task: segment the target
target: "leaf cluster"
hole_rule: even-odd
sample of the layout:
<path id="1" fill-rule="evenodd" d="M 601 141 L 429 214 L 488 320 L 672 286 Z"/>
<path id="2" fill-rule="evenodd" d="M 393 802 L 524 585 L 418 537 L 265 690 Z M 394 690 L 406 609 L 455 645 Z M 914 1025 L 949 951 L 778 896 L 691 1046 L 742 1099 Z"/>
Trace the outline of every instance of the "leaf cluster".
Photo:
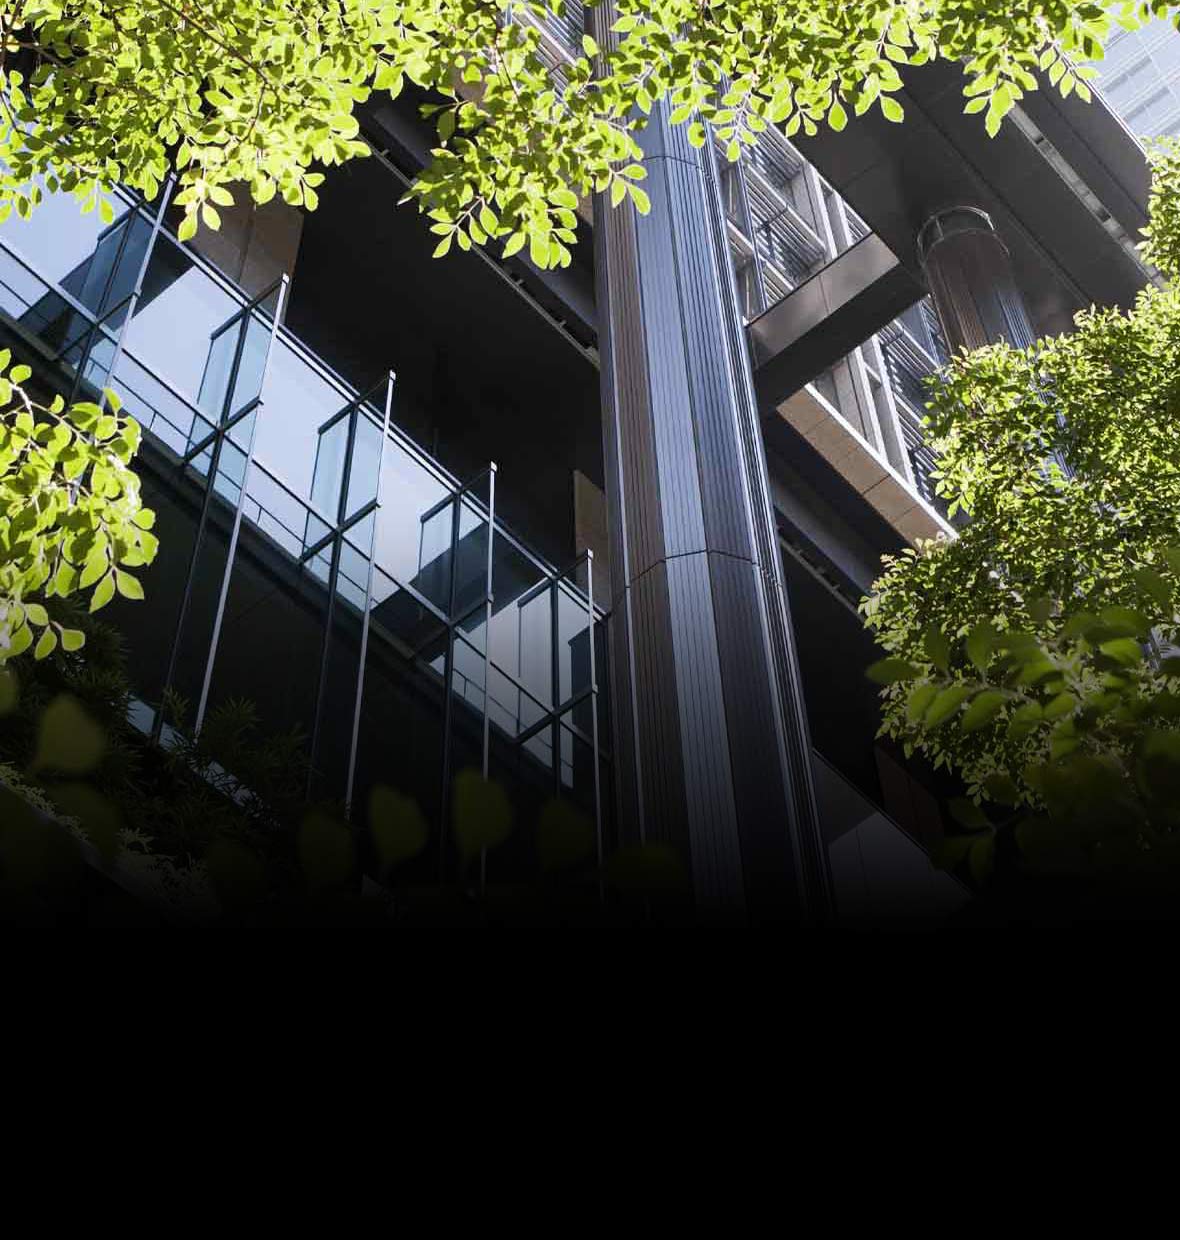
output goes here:
<path id="1" fill-rule="evenodd" d="M 59 394 L 47 406 L 35 402 L 24 387 L 32 376 L 29 366 L 12 364 L 9 350 L 0 351 L 0 665 L 32 648 L 35 658 L 43 659 L 59 647 L 76 652 L 85 640 L 81 630 L 64 625 L 53 613 L 55 600 L 87 595 L 91 612 L 99 610 L 118 594 L 130 599 L 143 599 L 143 587 L 131 569 L 149 566 L 158 551 L 158 541 L 151 531 L 155 515 L 141 504 L 139 478 L 129 465 L 139 447 L 141 431 L 134 419 L 120 415 L 118 396 L 108 390 L 104 406 L 82 401 L 67 407 Z"/>
<path id="2" fill-rule="evenodd" d="M 876 109 L 890 122 L 903 119 L 901 69 L 943 57 L 963 64 L 968 111 L 982 111 L 990 133 L 1044 71 L 1062 93 L 1088 93 L 1083 81 L 1115 19 L 1131 29 L 1169 5 L 1125 0 L 1114 15 L 1094 0 L 1032 0 L 1017 6 L 979 0 L 613 0 L 596 17 L 601 44 L 587 34 L 576 49 L 551 36 L 566 0 L 207 0 L 199 6 L 184 0 L 0 0 L 0 215 L 31 212 L 46 189 L 72 191 L 86 210 L 110 215 L 111 188 L 120 182 L 153 199 L 173 171 L 184 216 L 180 239 L 194 235 L 199 221 L 214 229 L 243 186 L 259 204 L 279 194 L 289 204 L 314 209 L 325 168 L 367 154 L 355 110 L 370 97 L 396 98 L 410 84 L 429 94 L 424 109 L 437 125 L 437 146 L 409 194 L 432 219 L 439 255 L 498 240 L 508 255 L 525 247 L 539 267 L 568 266 L 578 204 L 594 191 L 648 210 L 638 133 L 658 107 L 699 147 L 712 140 L 732 161 L 770 125 L 810 135 Z"/>

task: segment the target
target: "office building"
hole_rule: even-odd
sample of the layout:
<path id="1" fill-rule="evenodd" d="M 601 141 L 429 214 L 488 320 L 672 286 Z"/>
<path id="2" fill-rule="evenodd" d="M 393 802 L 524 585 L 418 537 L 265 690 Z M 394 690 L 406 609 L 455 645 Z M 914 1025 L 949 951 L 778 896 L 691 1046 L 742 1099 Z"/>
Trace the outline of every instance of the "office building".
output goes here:
<path id="1" fill-rule="evenodd" d="M 226 209 L 222 231 L 179 245 L 169 204 L 126 201 L 109 227 L 62 197 L 0 227 L 0 306 L 5 340 L 68 391 L 112 385 L 147 431 L 139 464 L 163 548 L 140 603 L 111 605 L 132 647 L 136 723 L 165 742 L 164 696 L 183 697 L 189 729 L 231 698 L 253 701 L 267 727 L 300 729 L 312 772 L 309 791 L 362 810 L 378 782 L 414 796 L 436 830 L 428 865 L 454 876 L 449 800 L 455 773 L 472 767 L 506 786 L 520 825 L 509 843 L 487 856 L 488 883 L 530 864 L 532 823 L 550 797 L 571 800 L 594 826 L 603 852 L 640 841 L 670 843 L 685 860 L 700 913 L 724 919 L 939 917 L 966 896 L 926 855 L 944 831 L 939 781 L 877 737 L 876 692 L 863 670 L 877 655 L 854 609 L 886 552 L 952 531 L 933 493 L 921 427 L 924 379 L 955 347 L 1060 330 L 1088 303 L 1127 303 L 1147 277 L 1133 250 L 1148 191 L 1143 154 L 1105 106 L 1031 94 L 993 142 L 963 109 L 958 68 L 936 63 L 908 75 L 902 127 L 872 117 L 794 144 L 772 128 L 732 166 L 692 147 L 657 114 L 645 133 L 652 215 L 583 202 L 573 266 L 550 273 L 488 251 L 433 260 L 425 221 L 397 202 L 434 140 L 411 98 L 367 104 L 360 121 L 374 156 L 331 171 L 312 214 L 275 203 Z M 575 3 L 541 26 L 555 63 L 577 46 L 584 15 Z"/>

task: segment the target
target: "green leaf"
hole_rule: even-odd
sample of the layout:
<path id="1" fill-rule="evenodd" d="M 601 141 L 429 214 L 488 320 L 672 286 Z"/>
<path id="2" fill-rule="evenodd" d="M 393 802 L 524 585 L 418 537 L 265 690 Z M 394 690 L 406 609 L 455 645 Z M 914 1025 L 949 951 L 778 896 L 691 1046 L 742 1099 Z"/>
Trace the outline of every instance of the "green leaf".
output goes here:
<path id="1" fill-rule="evenodd" d="M 866 670 L 866 676 L 877 683 L 884 685 L 915 679 L 921 674 L 920 669 L 904 659 L 889 657 L 876 662 L 869 666 Z"/>
<path id="2" fill-rule="evenodd" d="M 1100 643 L 1099 650 L 1108 657 L 1125 666 L 1131 666 L 1141 661 L 1143 654 L 1140 644 L 1131 637 L 1122 637 Z"/>
<path id="3" fill-rule="evenodd" d="M 1071 713 L 1078 705 L 1078 699 L 1070 692 L 1061 692 L 1043 706 L 1043 717 L 1047 720 L 1054 720 Z"/>
<path id="4" fill-rule="evenodd" d="M 1150 621 L 1142 612 L 1122 606 L 1112 606 L 1103 609 L 1099 614 L 1100 621 L 1115 635 L 1127 637 L 1139 637 L 1146 636 L 1151 627 Z"/>
<path id="5" fill-rule="evenodd" d="M 941 690 L 932 703 L 923 720 L 926 727 L 932 729 L 939 727 L 950 719 L 973 691 L 969 686 L 956 684 Z"/>
<path id="6" fill-rule="evenodd" d="M 904 118 L 904 111 L 899 102 L 889 95 L 881 95 L 880 99 L 882 112 L 885 118 L 894 123 L 901 123 Z"/>
<path id="7" fill-rule="evenodd" d="M 1043 720 L 1043 711 L 1040 704 L 1033 702 L 1020 706 L 1013 712 L 1008 724 L 1007 733 L 1008 738 L 1012 740 L 1020 740 L 1029 735 Z"/>
<path id="8" fill-rule="evenodd" d="M 906 713 L 907 720 L 912 723 L 916 723 L 921 719 L 939 691 L 939 686 L 931 683 L 925 683 L 912 690 L 907 700 Z"/>
<path id="9" fill-rule="evenodd" d="M 923 647 L 926 657 L 938 668 L 944 672 L 949 671 L 951 645 L 948 638 L 936 624 L 928 628 L 924 638 Z"/>
<path id="10" fill-rule="evenodd" d="M 997 716 L 1007 697 L 1002 691 L 985 689 L 974 697 L 960 720 L 960 727 L 963 732 L 972 732 L 984 727 Z"/>
<path id="11" fill-rule="evenodd" d="M 991 660 L 996 637 L 996 629 L 990 621 L 985 620 L 980 622 L 973 628 L 966 641 L 966 650 L 969 658 L 982 675 L 986 673 Z"/>
<path id="12" fill-rule="evenodd" d="M 534 233 L 529 237 L 529 258 L 539 268 L 544 269 L 548 267 L 551 254 L 551 247 L 550 240 L 545 236 Z"/>
<path id="13" fill-rule="evenodd" d="M 38 722 L 37 742 L 32 767 L 35 771 L 50 769 L 64 774 L 79 775 L 95 770 L 107 749 L 107 738 L 101 727 L 88 715 L 76 699 L 65 694 L 53 699 L 43 712 Z"/>
<path id="14" fill-rule="evenodd" d="M 650 200 L 646 192 L 640 187 L 632 183 L 629 186 L 630 195 L 635 207 L 639 214 L 645 216 L 649 214 L 651 209 Z"/>
<path id="15" fill-rule="evenodd" d="M 62 628 L 60 636 L 63 649 L 68 652 L 75 652 L 83 647 L 85 643 L 85 635 L 81 630 L 66 628 Z"/>
<path id="16" fill-rule="evenodd" d="M 7 658 L 13 658 L 21 654 L 33 644 L 33 638 L 32 629 L 26 624 L 22 623 L 11 635 L 10 643 L 6 654 Z"/>
<path id="17" fill-rule="evenodd" d="M 105 549 L 100 548 L 88 556 L 78 579 L 78 586 L 82 589 L 87 589 L 105 575 L 109 567 L 109 561 Z"/>
<path id="18" fill-rule="evenodd" d="M 382 867 L 387 868 L 418 855 L 425 848 L 429 834 L 426 819 L 416 801 L 382 785 L 375 785 L 371 791 L 369 803 L 369 823 L 376 853 Z"/>
<path id="19" fill-rule="evenodd" d="M 1026 605 L 1029 616 L 1036 624 L 1043 624 L 1052 616 L 1054 608 L 1053 600 L 1041 597 L 1028 600 Z"/>
<path id="20" fill-rule="evenodd" d="M 452 801 L 454 831 L 461 858 L 467 864 L 482 851 L 502 843 L 511 832 L 513 823 L 512 809 L 503 788 L 498 784 L 484 779 L 479 771 L 467 770 L 459 773 L 455 780 Z"/>
<path id="21" fill-rule="evenodd" d="M 135 576 L 118 569 L 114 569 L 118 593 L 126 598 L 134 600 L 142 600 L 144 596 L 143 586 Z"/>
<path id="22" fill-rule="evenodd" d="M 614 853 L 605 863 L 604 877 L 608 885 L 623 895 L 649 899 L 685 891 L 689 881 L 685 866 L 675 850 L 665 845 L 648 844 L 623 848 Z"/>
<path id="23" fill-rule="evenodd" d="M 95 612 L 111 601 L 115 594 L 115 582 L 113 573 L 108 572 L 97 585 L 91 598 L 89 609 L 91 613 Z"/>
<path id="24" fill-rule="evenodd" d="M 844 108 L 839 101 L 835 101 L 829 110 L 827 117 L 828 123 L 834 132 L 841 132 L 846 126 L 848 117 Z"/>
<path id="25" fill-rule="evenodd" d="M 1172 590 L 1155 570 L 1147 567 L 1141 567 L 1132 573 L 1133 579 L 1146 594 L 1163 609 L 1170 612 L 1172 605 Z"/>
<path id="26" fill-rule="evenodd" d="M 1088 612 L 1082 612 L 1074 615 L 1065 623 L 1062 629 L 1062 637 L 1071 640 L 1081 637 L 1085 637 L 1088 632 L 1101 623 L 1096 616 Z"/>
<path id="27" fill-rule="evenodd" d="M 43 631 L 34 651 L 34 658 L 39 661 L 49 656 L 57 648 L 58 640 L 55 630 L 47 627 Z"/>
<path id="28" fill-rule="evenodd" d="M 1019 803 L 1020 795 L 1019 788 L 1013 779 L 1005 772 L 992 772 L 987 775 L 983 781 L 983 787 L 989 799 L 1001 805 L 1014 806 Z"/>

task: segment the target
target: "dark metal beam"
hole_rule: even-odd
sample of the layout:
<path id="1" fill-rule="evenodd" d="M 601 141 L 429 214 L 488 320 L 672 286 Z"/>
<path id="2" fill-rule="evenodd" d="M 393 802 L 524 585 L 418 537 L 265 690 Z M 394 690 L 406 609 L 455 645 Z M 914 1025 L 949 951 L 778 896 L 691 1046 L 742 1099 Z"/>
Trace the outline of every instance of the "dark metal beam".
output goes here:
<path id="1" fill-rule="evenodd" d="M 906 269 L 878 236 L 870 234 L 845 251 L 747 326 L 755 367 L 755 384 L 759 403 L 762 408 L 774 407 L 885 326 L 925 294 L 925 287 Z"/>

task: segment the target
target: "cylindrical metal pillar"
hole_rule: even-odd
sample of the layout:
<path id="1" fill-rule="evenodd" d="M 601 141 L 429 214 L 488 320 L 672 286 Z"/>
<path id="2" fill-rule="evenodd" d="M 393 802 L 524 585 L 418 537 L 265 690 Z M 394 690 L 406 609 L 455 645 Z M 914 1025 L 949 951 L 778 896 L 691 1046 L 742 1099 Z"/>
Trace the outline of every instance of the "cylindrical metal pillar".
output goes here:
<path id="1" fill-rule="evenodd" d="M 987 213 L 971 206 L 955 206 L 938 212 L 927 220 L 918 234 L 918 251 L 949 347 L 955 353 L 961 348 L 972 349 L 1004 340 L 1017 347 L 1026 347 L 1036 339 L 1022 296 L 1016 283 L 1008 251 Z"/>
<path id="2" fill-rule="evenodd" d="M 608 517 L 610 528 L 613 614 L 611 624 L 614 748 L 621 826 L 632 838 L 675 845 L 689 863 L 698 913 L 720 919 L 824 919 L 828 913 L 827 859 L 816 811 L 809 738 L 751 375 L 729 260 L 711 150 L 693 148 L 657 104 L 641 137 L 652 209 L 647 217 L 596 201 L 595 231 Z M 594 12 L 613 21 L 610 3 Z"/>

